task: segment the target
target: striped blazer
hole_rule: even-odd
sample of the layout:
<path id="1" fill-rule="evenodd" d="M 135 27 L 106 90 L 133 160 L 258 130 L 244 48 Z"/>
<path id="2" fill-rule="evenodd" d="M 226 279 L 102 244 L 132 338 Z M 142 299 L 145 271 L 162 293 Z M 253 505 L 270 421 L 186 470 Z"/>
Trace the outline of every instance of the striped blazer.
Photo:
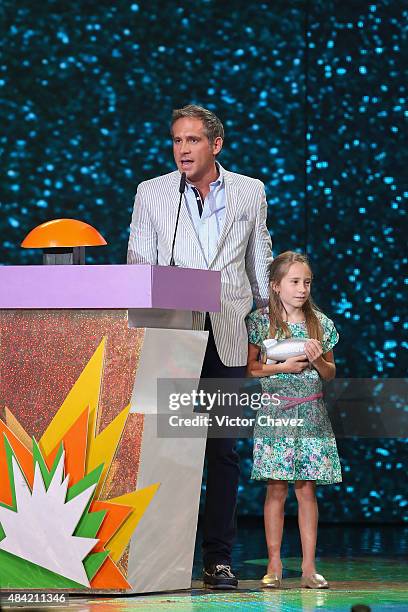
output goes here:
<path id="1" fill-rule="evenodd" d="M 244 366 L 247 361 L 248 340 L 245 319 L 252 308 L 254 298 L 258 308 L 268 303 L 269 289 L 268 269 L 272 260 L 271 241 L 266 225 L 267 206 L 263 182 L 256 179 L 224 170 L 226 195 L 226 209 L 224 221 L 214 257 L 207 265 L 199 240 L 186 205 L 182 202 L 174 254 L 176 265 L 180 267 L 216 270 L 221 271 L 221 312 L 210 314 L 215 342 L 220 359 L 227 366 Z M 140 183 L 137 190 L 130 228 L 127 260 L 129 264 L 148 264 L 169 265 L 179 197 L 180 174 L 178 170 Z M 205 313 L 194 312 L 193 317 L 193 329 L 204 329 Z"/>

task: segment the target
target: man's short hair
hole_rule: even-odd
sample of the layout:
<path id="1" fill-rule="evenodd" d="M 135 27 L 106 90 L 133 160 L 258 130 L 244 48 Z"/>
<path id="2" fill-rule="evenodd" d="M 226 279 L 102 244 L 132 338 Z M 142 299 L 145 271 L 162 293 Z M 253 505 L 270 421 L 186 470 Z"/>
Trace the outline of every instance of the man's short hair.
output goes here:
<path id="1" fill-rule="evenodd" d="M 216 115 L 209 110 L 197 105 L 188 105 L 180 109 L 173 109 L 171 125 L 171 134 L 173 134 L 173 126 L 176 121 L 181 118 L 195 118 L 200 119 L 203 123 L 204 129 L 210 143 L 213 144 L 217 137 L 224 139 L 224 128 L 222 123 Z"/>

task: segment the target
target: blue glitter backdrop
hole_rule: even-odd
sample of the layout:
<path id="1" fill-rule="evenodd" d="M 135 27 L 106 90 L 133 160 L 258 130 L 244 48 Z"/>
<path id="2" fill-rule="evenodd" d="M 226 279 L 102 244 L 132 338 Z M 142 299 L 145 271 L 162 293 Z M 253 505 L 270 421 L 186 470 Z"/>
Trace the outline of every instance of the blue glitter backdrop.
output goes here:
<path id="1" fill-rule="evenodd" d="M 39 252 L 21 250 L 19 244 L 30 228 L 55 217 L 75 217 L 93 224 L 109 241 L 109 247 L 88 250 L 89 263 L 124 263 L 133 197 L 139 181 L 174 169 L 167 127 L 172 109 L 193 101 L 214 110 L 225 123 L 226 139 L 220 162 L 226 167 L 264 180 L 269 204 L 269 222 L 275 254 L 287 249 L 308 250 L 315 271 L 315 300 L 335 321 L 342 337 L 336 352 L 339 377 L 400 377 L 404 375 L 402 351 L 408 347 L 402 332 L 408 326 L 403 316 L 404 206 L 407 197 L 406 92 L 407 7 L 403 0 L 337 2 L 333 0 L 278 0 L 253 3 L 241 0 L 142 1 L 19 1 L 3 0 L 0 9 L 2 27 L 0 71 L 1 154 L 0 217 L 2 264 L 40 264 Z M 403 439 L 338 441 L 344 473 L 344 485 L 319 488 L 321 519 L 400 521 L 407 503 L 401 487 L 406 446 Z M 246 441 L 239 441 L 243 472 L 239 511 L 249 514 L 261 514 L 264 488 L 248 481 L 252 450 Z M 289 513 L 297 512 L 293 496 L 286 505 Z"/>

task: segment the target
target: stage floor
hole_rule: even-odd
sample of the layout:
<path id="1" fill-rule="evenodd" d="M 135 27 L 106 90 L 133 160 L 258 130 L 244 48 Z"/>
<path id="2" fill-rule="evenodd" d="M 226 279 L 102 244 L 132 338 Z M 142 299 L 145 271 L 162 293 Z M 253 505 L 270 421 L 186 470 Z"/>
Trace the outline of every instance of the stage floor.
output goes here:
<path id="1" fill-rule="evenodd" d="M 69 606 L 58 606 L 58 610 L 67 610 L 74 612 L 154 611 L 163 612 L 221 612 L 234 609 L 238 612 L 268 611 L 279 612 L 314 611 L 331 612 L 347 612 L 353 604 L 364 603 L 370 606 L 373 612 L 408 611 L 408 585 L 407 543 L 408 527 L 397 525 L 370 526 L 354 525 L 322 525 L 319 530 L 318 569 L 329 581 L 331 586 L 330 590 L 318 591 L 300 589 L 300 565 L 298 531 L 295 521 L 287 521 L 284 538 L 283 555 L 284 572 L 283 588 L 277 592 L 259 588 L 259 580 L 265 572 L 265 545 L 261 520 L 241 520 L 234 554 L 233 567 L 240 579 L 240 589 L 232 592 L 217 592 L 204 590 L 199 579 L 201 573 L 200 550 L 201 529 L 199 529 L 191 590 L 173 593 L 108 598 L 104 596 L 89 598 L 71 596 Z"/>
<path id="2" fill-rule="evenodd" d="M 299 580 L 295 578 L 285 579 L 281 590 L 275 591 L 259 590 L 259 581 L 240 580 L 240 589 L 233 592 L 209 592 L 197 587 L 188 592 L 116 598 L 95 597 L 91 599 L 71 597 L 69 607 L 58 607 L 58 610 L 89 612 L 155 611 L 162 612 L 221 612 L 234 609 L 238 612 L 270 611 L 277 612 L 313 612 L 317 611 L 328 612 L 338 612 L 349 611 L 354 604 L 364 603 L 370 606 L 373 612 L 402 612 L 408 609 L 407 585 L 397 581 L 380 583 L 358 579 L 346 581 L 338 580 L 331 580 L 331 589 L 323 591 L 299 589 Z M 391 567 L 391 562 L 384 565 L 388 571 Z M 335 574 L 341 574 L 339 566 Z"/>

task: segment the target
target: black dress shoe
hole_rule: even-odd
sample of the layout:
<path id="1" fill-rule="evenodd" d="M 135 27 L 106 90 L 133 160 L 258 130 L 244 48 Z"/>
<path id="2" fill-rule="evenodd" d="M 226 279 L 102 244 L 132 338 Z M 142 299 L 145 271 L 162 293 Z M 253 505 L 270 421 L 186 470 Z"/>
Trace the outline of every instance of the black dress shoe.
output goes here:
<path id="1" fill-rule="evenodd" d="M 204 586 L 212 589 L 227 590 L 236 589 L 238 585 L 238 580 L 234 574 L 233 574 L 229 565 L 219 564 L 209 565 L 204 571 L 203 578 Z"/>

